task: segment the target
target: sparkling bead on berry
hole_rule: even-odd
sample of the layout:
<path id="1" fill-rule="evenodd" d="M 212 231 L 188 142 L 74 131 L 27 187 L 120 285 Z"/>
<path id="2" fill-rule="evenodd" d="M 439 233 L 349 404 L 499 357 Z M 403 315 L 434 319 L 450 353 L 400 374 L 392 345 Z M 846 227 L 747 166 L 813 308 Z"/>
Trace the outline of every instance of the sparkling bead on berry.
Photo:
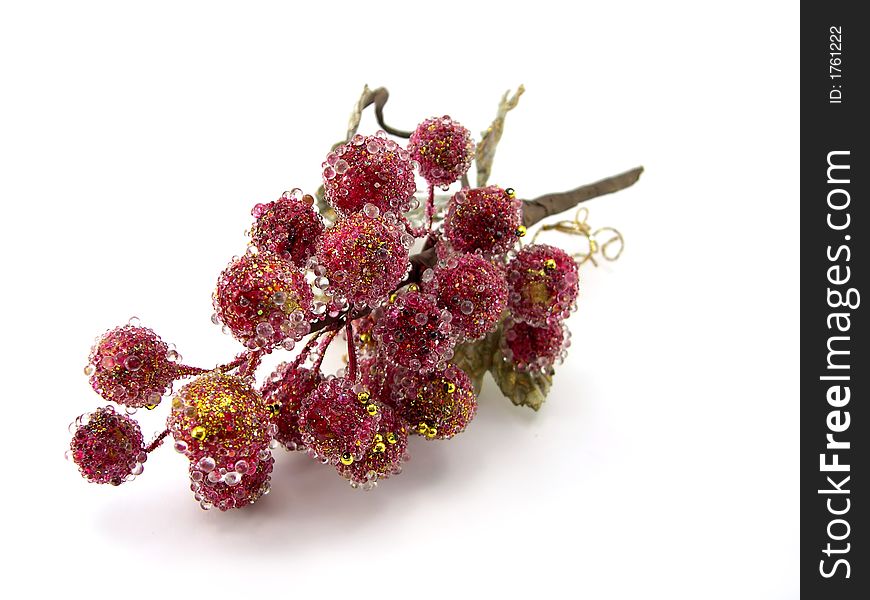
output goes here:
<path id="1" fill-rule="evenodd" d="M 395 288 L 409 269 L 409 249 L 414 240 L 394 223 L 359 212 L 338 220 L 335 224 L 325 230 L 318 243 L 316 257 L 318 265 L 324 269 L 325 276 L 329 281 L 329 291 L 334 295 L 341 297 L 358 306 L 376 306 Z"/>
<path id="2" fill-rule="evenodd" d="M 331 152 L 323 164 L 323 177 L 326 199 L 339 215 L 346 215 L 363 210 L 368 203 L 383 213 L 388 212 L 401 213 L 407 210 L 416 190 L 413 167 L 409 153 L 394 141 L 387 139 L 383 131 L 374 136 L 356 135 L 346 144 L 340 146 Z"/>
<path id="3" fill-rule="evenodd" d="M 75 422 L 75 430 L 70 446 L 70 456 L 79 469 L 83 477 L 94 483 L 118 485 L 142 472 L 142 464 L 146 459 L 143 437 L 138 423 L 126 415 L 116 413 L 112 406 L 105 406 L 91 413 L 80 416 Z"/>
<path id="4" fill-rule="evenodd" d="M 251 229 L 251 241 L 261 253 L 272 253 L 301 267 L 305 265 L 307 260 L 314 252 L 316 242 L 324 227 L 323 219 L 305 199 L 313 200 L 312 196 L 303 196 L 299 190 L 285 193 L 277 200 L 264 204 L 258 204 L 253 208 L 252 213 L 256 220 Z"/>
<path id="5" fill-rule="evenodd" d="M 489 187 L 461 190 L 451 198 L 444 224 L 444 236 L 453 250 L 462 253 L 476 252 L 488 256 L 502 255 L 514 247 L 518 240 L 521 221 L 521 202 L 499 186 L 487 186 Z"/>
<path id="6" fill-rule="evenodd" d="M 510 320 L 505 324 L 502 340 L 502 354 L 509 360 L 521 371 L 535 371 L 548 372 L 556 362 L 561 362 L 564 358 L 570 335 L 563 321 L 555 321 L 548 323 L 541 327 L 536 327 L 524 322 Z"/>
<path id="7" fill-rule="evenodd" d="M 398 408 L 399 414 L 407 420 L 414 432 L 429 439 L 448 439 L 463 431 L 473 418 L 477 408 L 477 401 L 472 381 L 463 370 L 451 364 L 443 371 L 413 376 L 404 384 L 407 388 Z"/>
<path id="8" fill-rule="evenodd" d="M 414 371 L 428 371 L 443 367 L 453 355 L 456 337 L 451 325 L 452 316 L 447 310 L 439 308 L 433 296 L 416 291 L 396 295 L 393 301 L 382 309 L 373 331 L 382 354 L 398 364 Z"/>
<path id="9" fill-rule="evenodd" d="M 229 456 L 248 456 L 268 447 L 276 429 L 264 400 L 246 379 L 217 372 L 211 372 L 200 376 L 183 386 L 172 399 L 172 409 L 166 424 L 176 442 L 184 442 L 185 453 L 194 460 L 209 456 L 219 458 Z"/>
<path id="10" fill-rule="evenodd" d="M 537 244 L 524 247 L 510 263 L 507 270 L 507 277 L 509 288 L 508 306 L 514 318 L 538 326 L 542 326 L 562 319 L 568 316 L 575 306 L 578 293 L 579 278 L 577 265 L 573 258 L 559 248 L 541 244 Z"/>
<path id="11" fill-rule="evenodd" d="M 423 291 L 431 291 L 436 295 L 439 306 L 446 308 L 452 316 L 450 323 L 457 333 L 467 340 L 479 339 L 495 328 L 507 304 L 508 290 L 503 269 L 477 255 L 471 254 L 464 254 L 447 258 L 434 272 L 433 276 L 423 283 Z"/>
<path id="12" fill-rule="evenodd" d="M 162 396 L 170 390 L 173 381 L 177 376 L 177 368 L 173 361 L 177 355 L 153 330 L 129 324 L 109 331 L 99 338 L 92 348 L 85 371 L 94 390 L 105 399 L 134 408 L 159 404 Z"/>
<path id="13" fill-rule="evenodd" d="M 474 157 L 475 145 L 469 130 L 447 116 L 427 119 L 420 123 L 410 137 L 408 148 L 412 158 L 419 163 L 421 175 L 432 185 L 448 185 L 460 179 L 468 170 Z"/>
<path id="14" fill-rule="evenodd" d="M 274 421 L 278 428 L 275 439 L 290 450 L 303 449 L 298 420 L 302 402 L 306 396 L 312 392 L 322 380 L 321 372 L 301 367 L 294 368 L 290 363 L 281 363 L 261 387 L 261 394 L 267 407 L 274 416 Z"/>
<path id="15" fill-rule="evenodd" d="M 224 511 L 234 508 L 240 508 L 252 504 L 269 492 L 274 460 L 269 449 L 263 449 L 251 456 L 237 457 L 226 457 L 218 461 L 211 457 L 204 457 L 198 460 L 192 460 L 189 469 L 192 490 L 201 507 L 206 510 L 214 508 Z"/>
<path id="16" fill-rule="evenodd" d="M 381 411 L 366 392 L 354 389 L 354 384 L 343 378 L 328 378 L 303 400 L 299 418 L 299 423 L 302 439 L 310 455 L 335 465 L 343 459 L 347 462 L 362 459 L 366 451 L 371 447 L 381 418 Z"/>
<path id="17" fill-rule="evenodd" d="M 354 483 L 361 484 L 387 478 L 391 475 L 401 473 L 401 466 L 406 450 L 409 431 L 409 424 L 403 419 L 389 406 L 380 406 L 381 418 L 378 431 L 375 435 L 371 445 L 360 460 L 351 460 L 347 457 L 339 461 L 336 467 L 339 473 L 344 477 Z"/>
<path id="18" fill-rule="evenodd" d="M 258 254 L 247 254 L 235 260 L 221 273 L 213 297 L 216 318 L 225 325 L 235 337 L 251 348 L 272 347 L 283 342 L 297 341 L 311 329 L 308 321 L 313 299 L 312 291 L 303 274 L 292 267 L 290 263 L 271 253 Z"/>

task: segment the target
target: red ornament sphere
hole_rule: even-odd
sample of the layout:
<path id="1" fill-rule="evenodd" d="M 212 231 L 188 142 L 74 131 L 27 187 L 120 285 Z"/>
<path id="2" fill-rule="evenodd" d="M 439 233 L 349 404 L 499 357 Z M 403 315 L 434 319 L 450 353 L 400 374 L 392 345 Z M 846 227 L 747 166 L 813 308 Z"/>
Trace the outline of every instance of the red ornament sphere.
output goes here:
<path id="1" fill-rule="evenodd" d="M 456 340 L 456 335 L 451 326 L 452 315 L 446 310 L 438 307 L 434 296 L 416 291 L 411 291 L 396 295 L 391 303 L 384 307 L 379 313 L 373 332 L 379 346 L 381 354 L 399 365 L 413 370 L 426 372 L 443 367 L 452 356 Z"/>
<path id="2" fill-rule="evenodd" d="M 192 490 L 196 499 L 204 510 L 215 508 L 224 511 L 234 508 L 240 508 L 252 504 L 269 492 L 274 461 L 269 450 L 264 449 L 251 457 L 225 459 L 223 466 L 210 457 L 191 462 L 189 470 Z"/>
<path id="3" fill-rule="evenodd" d="M 399 283 L 409 270 L 409 249 L 413 243 L 413 237 L 401 231 L 392 213 L 387 214 L 393 219 L 370 217 L 363 211 L 338 220 L 335 224 L 325 230 L 317 245 L 316 260 L 328 281 L 328 290 L 335 296 L 343 298 L 358 307 L 379 305 L 383 300 Z"/>
<path id="4" fill-rule="evenodd" d="M 448 439 L 463 431 L 474 417 L 477 409 L 477 399 L 473 385 L 467 374 L 461 369 L 452 364 L 442 371 L 426 374 L 412 374 L 405 383 L 398 409 L 399 414 L 408 421 L 414 432 L 429 439 Z"/>
<path id="5" fill-rule="evenodd" d="M 420 164 L 420 172 L 430 185 L 446 186 L 460 179 L 468 170 L 474 157 L 475 147 L 470 131 L 457 122 L 446 116 L 427 119 L 420 123 L 410 137 L 408 148 L 412 158 Z"/>
<path id="6" fill-rule="evenodd" d="M 213 297 L 216 321 L 223 323 L 232 334 L 249 348 L 268 348 L 283 343 L 292 344 L 310 331 L 309 319 L 313 300 L 313 293 L 303 274 L 292 268 L 291 264 L 270 253 L 258 254 L 248 254 L 233 261 L 220 275 Z"/>
<path id="7" fill-rule="evenodd" d="M 350 481 L 352 486 L 356 487 L 362 485 L 364 489 L 369 489 L 380 479 L 384 479 L 401 472 L 401 464 L 404 459 L 408 441 L 409 427 L 408 423 L 403 419 L 389 406 L 380 406 L 381 416 L 378 430 L 374 437 L 371 445 L 360 460 L 340 460 L 336 466 L 338 473 Z"/>
<path id="8" fill-rule="evenodd" d="M 118 413 L 110 406 L 105 406 L 91 413 L 80 416 L 75 422 L 75 430 L 70 446 L 70 457 L 78 467 L 82 476 L 93 483 L 119 485 L 142 473 L 142 465 L 147 459 L 143 437 L 138 423 L 129 417 Z"/>
<path id="9" fill-rule="evenodd" d="M 542 244 L 535 244 L 524 247 L 509 264 L 507 270 L 507 278 L 510 291 L 508 305 L 513 317 L 539 327 L 565 319 L 575 307 L 579 289 L 579 278 L 577 265 L 573 258 L 559 248 Z"/>
<path id="10" fill-rule="evenodd" d="M 501 255 L 512 249 L 522 234 L 522 212 L 521 202 L 499 186 L 489 186 L 484 188 L 477 188 L 458 191 L 451 199 L 443 226 L 444 236 L 453 250 L 460 253 L 478 253 L 488 257 Z"/>
<path id="11" fill-rule="evenodd" d="M 416 191 L 413 166 L 409 153 L 395 142 L 386 138 L 386 134 L 382 131 L 374 136 L 355 135 L 349 143 L 340 146 L 331 152 L 323 164 L 323 181 L 327 201 L 339 215 L 348 215 L 362 210 L 369 203 L 383 212 L 393 211 L 399 213 L 407 211 Z"/>
<path id="12" fill-rule="evenodd" d="M 321 382 L 314 391 L 303 400 L 299 418 L 299 425 L 302 439 L 310 456 L 335 465 L 343 461 L 361 460 L 373 441 L 381 418 L 381 409 L 371 401 L 370 393 L 345 379 L 332 377 Z"/>
<path id="13" fill-rule="evenodd" d="M 502 342 L 502 354 L 521 371 L 546 372 L 550 371 L 554 364 L 563 360 L 569 343 L 570 334 L 562 321 L 556 321 L 548 323 L 541 327 L 536 327 L 520 321 L 508 321 L 504 328 Z"/>
<path id="14" fill-rule="evenodd" d="M 309 257 L 313 255 L 317 239 L 324 229 L 323 219 L 305 199 L 313 200 L 312 196 L 303 196 L 300 190 L 296 189 L 271 202 L 254 206 L 252 213 L 256 220 L 251 229 L 250 234 L 253 245 L 262 253 L 270 253 L 289 261 L 300 267 L 304 267 Z"/>
<path id="15" fill-rule="evenodd" d="M 498 323 L 507 305 L 508 289 L 503 269 L 477 255 L 470 254 L 447 257 L 433 272 L 424 272 L 422 279 L 423 290 L 435 294 L 439 306 L 446 308 L 452 316 L 451 325 L 464 340 L 477 340 L 489 333 Z"/>
<path id="16" fill-rule="evenodd" d="M 129 324 L 108 331 L 99 338 L 92 348 L 85 371 L 94 390 L 104 399 L 135 408 L 146 406 L 153 407 L 160 403 L 162 396 L 170 391 L 174 379 L 178 376 L 177 367 L 173 362 L 178 356 L 153 330 Z"/>
<path id="17" fill-rule="evenodd" d="M 261 387 L 261 394 L 267 406 L 275 416 L 274 421 L 278 429 L 274 438 L 289 450 L 304 450 L 304 446 L 299 429 L 299 414 L 303 400 L 316 388 L 323 379 L 320 372 L 301 367 L 294 368 L 290 363 L 281 363 Z"/>

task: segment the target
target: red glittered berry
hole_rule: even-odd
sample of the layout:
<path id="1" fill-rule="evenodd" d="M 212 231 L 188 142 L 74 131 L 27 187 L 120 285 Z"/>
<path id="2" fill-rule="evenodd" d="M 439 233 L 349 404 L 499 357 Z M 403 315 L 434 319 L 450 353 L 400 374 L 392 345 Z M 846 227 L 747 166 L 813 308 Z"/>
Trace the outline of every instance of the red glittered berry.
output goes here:
<path id="1" fill-rule="evenodd" d="M 525 231 L 521 226 L 521 202 L 514 197 L 513 193 L 496 186 L 483 187 L 458 191 L 451 199 L 443 228 L 445 237 L 453 251 L 464 253 L 479 253 L 485 256 L 499 256 L 512 249 Z"/>
<path id="2" fill-rule="evenodd" d="M 563 360 L 569 341 L 570 334 L 562 321 L 554 321 L 541 327 L 536 327 L 523 322 L 509 320 L 504 327 L 502 342 L 502 354 L 521 371 L 529 371 L 548 372 L 554 364 Z"/>
<path id="3" fill-rule="evenodd" d="M 426 374 L 412 374 L 404 380 L 402 398 L 398 407 L 399 414 L 408 421 L 413 431 L 429 439 L 448 439 L 463 431 L 473 418 L 477 408 L 477 399 L 473 385 L 467 374 L 459 368 L 452 364 L 442 371 Z"/>
<path id="4" fill-rule="evenodd" d="M 377 432 L 381 414 L 379 407 L 371 401 L 371 394 L 343 378 L 333 378 L 322 381 L 316 389 L 303 400 L 299 418 L 299 423 L 302 439 L 310 456 L 335 465 L 343 461 L 361 460 L 372 443 Z"/>
<path id="5" fill-rule="evenodd" d="M 289 450 L 300 450 L 304 449 L 299 428 L 299 413 L 303 399 L 313 391 L 322 380 L 321 372 L 301 367 L 295 367 L 288 363 L 281 363 L 261 387 L 261 394 L 267 406 L 274 416 L 274 421 L 278 428 L 275 438 Z"/>
<path id="6" fill-rule="evenodd" d="M 74 433 L 70 446 L 69 456 L 78 467 L 83 477 L 94 483 L 118 485 L 142 473 L 143 469 L 142 463 L 147 459 L 143 438 L 139 425 L 127 415 L 119 414 L 110 406 L 105 406 L 89 414 L 78 417 L 72 426 Z"/>
<path id="7" fill-rule="evenodd" d="M 468 170 L 474 157 L 475 145 L 469 130 L 447 116 L 427 119 L 420 123 L 410 137 L 408 148 L 412 158 L 420 164 L 420 172 L 430 185 L 446 186 L 460 179 Z"/>
<path id="8" fill-rule="evenodd" d="M 437 368 L 442 368 L 453 355 L 456 337 L 451 325 L 452 315 L 446 310 L 438 307 L 434 296 L 416 291 L 410 291 L 395 296 L 391 303 L 381 309 L 373 331 L 382 354 L 397 364 L 415 371 L 430 371 Z"/>
<path id="9" fill-rule="evenodd" d="M 370 216 L 364 211 L 340 219 L 323 233 L 317 245 L 316 260 L 328 280 L 329 292 L 335 296 L 340 297 L 359 307 L 379 305 L 409 271 L 409 250 L 414 240 L 412 236 L 402 232 L 393 213 L 388 213 L 382 218 Z"/>
<path id="10" fill-rule="evenodd" d="M 480 339 L 494 328 L 499 321 L 507 303 L 508 291 L 505 275 L 502 268 L 474 254 L 464 254 L 450 257 L 440 263 L 434 271 L 425 271 L 422 277 L 423 290 L 435 294 L 439 306 L 446 308 L 452 316 L 451 325 L 466 341 Z"/>
<path id="11" fill-rule="evenodd" d="M 536 244 L 524 247 L 509 264 L 507 270 L 507 279 L 509 287 L 508 305 L 513 317 L 517 320 L 540 326 L 564 319 L 574 309 L 578 293 L 579 278 L 577 265 L 573 258 L 559 248 L 541 244 Z"/>
<path id="12" fill-rule="evenodd" d="M 381 418 L 378 431 L 375 435 L 371 445 L 359 460 L 347 457 L 340 459 L 336 467 L 340 475 L 349 480 L 354 487 L 360 486 L 364 489 L 371 489 L 379 479 L 384 479 L 401 472 L 401 464 L 404 459 L 408 441 L 409 427 L 408 423 L 403 419 L 389 406 L 380 406 Z"/>
<path id="13" fill-rule="evenodd" d="M 301 267 L 305 265 L 309 257 L 313 255 L 317 239 L 324 229 L 323 218 L 312 208 L 313 196 L 303 195 L 300 190 L 294 189 L 275 201 L 254 206 L 252 213 L 256 220 L 250 231 L 252 244 L 262 253 L 272 253 Z"/>
<path id="14" fill-rule="evenodd" d="M 210 457 L 218 462 L 225 457 L 249 457 L 268 447 L 277 428 L 271 421 L 271 415 L 261 395 L 243 378 L 216 372 L 211 372 L 200 376 L 183 386 L 172 399 L 172 409 L 167 421 L 167 427 L 175 440 L 175 449 L 194 460 Z"/>
<path id="15" fill-rule="evenodd" d="M 271 347 L 283 343 L 290 346 L 310 331 L 309 319 L 313 298 L 313 293 L 303 274 L 286 261 L 271 253 L 249 254 L 235 260 L 221 273 L 213 297 L 216 321 L 223 323 L 234 336 L 250 348 Z"/>
<path id="16" fill-rule="evenodd" d="M 92 348 L 85 371 L 94 390 L 104 399 L 135 408 L 147 406 L 152 408 L 160 403 L 162 396 L 170 390 L 174 379 L 178 376 L 176 363 L 178 355 L 150 329 L 129 324 L 108 331 L 97 340 Z"/>
<path id="17" fill-rule="evenodd" d="M 269 492 L 274 460 L 269 449 L 264 449 L 251 456 L 237 457 L 227 457 L 217 460 L 207 457 L 191 461 L 189 470 L 192 490 L 195 498 L 205 511 L 215 507 L 222 511 L 234 508 L 240 508 L 252 504 Z"/>
<path id="18" fill-rule="evenodd" d="M 416 191 L 413 166 L 409 153 L 395 142 L 386 138 L 386 134 L 382 131 L 374 136 L 355 135 L 349 143 L 340 146 L 331 152 L 323 164 L 323 181 L 327 201 L 339 215 L 348 215 L 362 210 L 367 204 L 371 204 L 383 212 L 391 211 L 401 213 L 406 211 Z"/>

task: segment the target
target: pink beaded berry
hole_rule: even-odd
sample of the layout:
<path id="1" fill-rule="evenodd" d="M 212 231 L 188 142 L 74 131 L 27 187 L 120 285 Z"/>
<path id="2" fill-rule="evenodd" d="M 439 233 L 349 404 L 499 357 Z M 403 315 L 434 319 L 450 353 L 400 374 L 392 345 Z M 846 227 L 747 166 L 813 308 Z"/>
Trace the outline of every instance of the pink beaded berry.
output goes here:
<path id="1" fill-rule="evenodd" d="M 142 473 L 144 463 L 147 458 L 140 428 L 136 421 L 125 415 L 116 413 L 112 406 L 105 406 L 91 413 L 78 417 L 75 422 L 75 430 L 70 446 L 70 457 L 79 468 L 82 476 L 94 483 L 118 485 Z"/>
<path id="2" fill-rule="evenodd" d="M 410 137 L 408 148 L 412 158 L 420 164 L 420 172 L 430 185 L 446 186 L 460 179 L 468 170 L 474 157 L 475 144 L 468 129 L 446 115 L 442 117 L 427 119 L 420 123 Z"/>
<path id="3" fill-rule="evenodd" d="M 430 439 L 448 439 L 463 431 L 476 414 L 477 402 L 474 386 L 467 374 L 459 368 L 452 364 L 442 371 L 426 374 L 411 374 L 403 384 L 405 388 L 398 409 L 399 414 L 409 422 L 412 429 L 418 434 Z"/>
<path id="4" fill-rule="evenodd" d="M 261 450 L 255 456 L 239 458 L 231 457 L 222 461 L 224 466 L 209 457 L 191 461 L 189 470 L 192 490 L 195 498 L 203 509 L 208 510 L 215 507 L 222 511 L 234 508 L 240 508 L 253 503 L 269 492 L 270 482 L 274 461 L 269 450 Z"/>
<path id="5" fill-rule="evenodd" d="M 559 248 L 542 244 L 537 244 L 524 247 L 509 264 L 507 270 L 507 279 L 509 287 L 508 306 L 514 318 L 539 327 L 560 320 L 568 316 L 575 306 L 578 293 L 579 278 L 577 265 L 573 258 Z"/>
<path id="6" fill-rule="evenodd" d="M 379 315 L 373 331 L 382 355 L 388 357 L 397 364 L 415 371 L 427 372 L 442 367 L 453 355 L 456 337 L 451 325 L 452 315 L 446 310 L 438 307 L 434 296 L 417 291 L 411 291 L 396 295 L 391 303 L 383 308 Z"/>
<path id="7" fill-rule="evenodd" d="M 250 234 L 253 245 L 262 253 L 272 253 L 301 267 L 305 265 L 307 260 L 314 252 L 316 241 L 324 229 L 323 219 L 312 207 L 314 199 L 311 195 L 305 195 L 297 188 L 290 192 L 286 192 L 278 200 L 264 204 L 257 204 L 251 211 L 256 220 L 251 229 Z"/>
<path id="8" fill-rule="evenodd" d="M 403 419 L 389 406 L 380 406 L 381 418 L 378 430 L 374 437 L 371 445 L 360 460 L 340 460 L 336 466 L 339 473 L 354 485 L 373 483 L 380 479 L 384 479 L 401 472 L 401 464 L 404 458 L 407 446 L 409 427 L 408 423 Z"/>
<path id="9" fill-rule="evenodd" d="M 370 393 L 362 388 L 356 389 L 355 385 L 346 379 L 333 377 L 325 380 L 310 394 L 303 400 L 299 418 L 299 424 L 302 440 L 311 456 L 332 464 L 350 464 L 354 461 L 361 460 L 371 445 L 377 432 L 381 416 L 381 410 L 372 400 Z"/>
<path id="10" fill-rule="evenodd" d="M 494 328 L 499 321 L 507 303 L 508 290 L 503 269 L 475 254 L 464 254 L 447 258 L 434 272 L 423 274 L 423 291 L 431 291 L 436 295 L 438 305 L 447 309 L 452 317 L 450 324 L 463 339 L 468 340 L 480 339 Z"/>
<path id="11" fill-rule="evenodd" d="M 94 390 L 105 399 L 134 408 L 146 406 L 152 408 L 160 403 L 162 396 L 170 390 L 174 379 L 179 375 L 174 361 L 179 357 L 153 330 L 130 324 L 108 331 L 99 338 L 92 348 L 85 371 Z"/>
<path id="12" fill-rule="evenodd" d="M 299 414 L 303 400 L 317 387 L 322 380 L 321 372 L 301 367 L 295 367 L 288 363 L 281 363 L 261 387 L 261 394 L 267 406 L 274 416 L 274 421 L 278 429 L 274 438 L 289 450 L 299 450 L 304 449 L 299 428 Z"/>
<path id="13" fill-rule="evenodd" d="M 488 257 L 502 255 L 514 247 L 518 239 L 525 234 L 525 229 L 521 225 L 521 202 L 517 200 L 512 190 L 505 190 L 497 186 L 489 186 L 484 188 L 461 190 L 454 195 L 449 204 L 443 227 L 445 237 L 453 250 L 462 253 L 476 252 Z"/>
<path id="14" fill-rule="evenodd" d="M 374 136 L 355 135 L 349 143 L 340 146 L 331 152 L 323 164 L 323 181 L 327 201 L 339 215 L 348 215 L 362 210 L 367 204 L 371 204 L 383 212 L 391 211 L 401 213 L 407 210 L 416 190 L 413 167 L 409 153 L 395 142 L 386 138 L 384 131 Z"/>
<path id="15" fill-rule="evenodd" d="M 175 440 L 175 448 L 193 460 L 210 457 L 216 461 L 225 457 L 249 457 L 268 447 L 277 428 L 271 421 L 271 415 L 261 395 L 243 378 L 216 372 L 210 372 L 195 379 L 181 388 L 173 398 L 171 412 L 167 421 L 167 427 Z"/>
<path id="16" fill-rule="evenodd" d="M 292 267 L 289 263 L 270 253 L 258 254 L 248 254 L 235 260 L 221 273 L 213 297 L 216 322 L 222 322 L 232 334 L 250 348 L 271 347 L 284 342 L 290 346 L 311 330 L 308 320 L 312 306 L 313 294 L 303 274 Z"/>
<path id="17" fill-rule="evenodd" d="M 562 321 L 554 321 L 538 327 L 519 321 L 508 321 L 504 327 L 502 341 L 502 353 L 509 360 L 521 371 L 533 371 L 546 372 L 550 370 L 554 364 L 563 360 L 569 341 L 570 334 Z"/>
<path id="18" fill-rule="evenodd" d="M 409 250 L 414 238 L 400 230 L 394 214 L 389 213 L 380 219 L 374 211 L 359 212 L 338 220 L 335 224 L 325 230 L 317 245 L 316 260 L 328 281 L 329 291 L 335 296 L 341 297 L 358 306 L 377 306 L 398 284 L 409 270 Z"/>

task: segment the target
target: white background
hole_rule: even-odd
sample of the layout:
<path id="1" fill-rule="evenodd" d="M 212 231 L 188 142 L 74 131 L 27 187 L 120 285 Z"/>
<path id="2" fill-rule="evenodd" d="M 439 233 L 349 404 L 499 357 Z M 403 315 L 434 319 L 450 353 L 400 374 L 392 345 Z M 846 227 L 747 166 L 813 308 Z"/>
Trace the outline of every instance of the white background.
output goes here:
<path id="1" fill-rule="evenodd" d="M 523 8 L 477 8 L 469 2 L 301 4 L 57 2 L 4 3 L 0 13 L 0 183 L 2 187 L 3 505 L 4 587 L 18 597 L 38 594 L 203 597 L 399 597 L 529 596 L 601 598 L 793 598 L 798 596 L 798 135 L 798 6 L 788 2 L 733 2 L 716 9 L 699 2 L 601 2 L 576 5 L 536 1 Z M 211 288 L 227 260 L 242 250 L 251 206 L 295 186 L 314 191 L 326 151 L 341 135 L 363 84 L 389 87 L 388 122 L 407 129 L 424 117 L 449 113 L 477 133 L 489 125 L 502 92 L 524 82 L 528 91 L 508 120 L 491 179 L 528 197 L 581 185 L 643 163 L 647 172 L 633 189 L 589 203 L 591 224 L 618 226 L 628 241 L 622 259 L 598 269 L 584 267 L 580 310 L 569 320 L 575 342 L 540 413 L 514 407 L 488 382 L 477 418 L 464 435 L 445 443 L 412 442 L 406 472 L 368 494 L 353 491 L 330 471 L 299 455 L 278 454 L 271 494 L 255 507 L 230 513 L 202 512 L 187 488 L 186 461 L 167 446 L 150 457 L 143 476 L 116 489 L 87 484 L 63 458 L 69 420 L 101 404 L 81 371 L 94 336 L 135 314 L 178 347 L 187 362 L 207 367 L 232 357 L 238 346 L 209 322 Z M 141 417 L 146 437 L 159 430 L 168 406 Z M 376 128 L 369 114 L 362 129 Z"/>

